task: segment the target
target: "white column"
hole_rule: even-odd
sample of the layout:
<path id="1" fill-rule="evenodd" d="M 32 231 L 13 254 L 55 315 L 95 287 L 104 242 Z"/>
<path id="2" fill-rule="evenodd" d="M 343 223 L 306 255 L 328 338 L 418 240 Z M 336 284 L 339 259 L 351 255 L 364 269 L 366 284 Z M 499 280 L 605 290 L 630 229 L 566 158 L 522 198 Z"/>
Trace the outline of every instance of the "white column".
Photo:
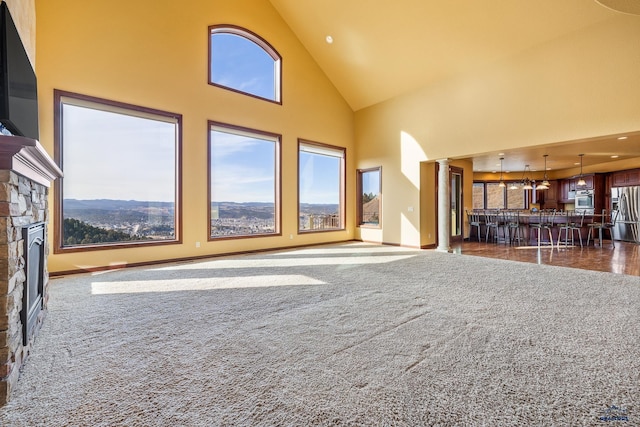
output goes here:
<path id="1" fill-rule="evenodd" d="M 449 177 L 449 159 L 438 160 L 439 165 L 438 180 L 438 246 L 436 250 L 440 252 L 451 252 L 450 243 L 451 218 L 450 209 L 450 193 L 451 193 Z"/>

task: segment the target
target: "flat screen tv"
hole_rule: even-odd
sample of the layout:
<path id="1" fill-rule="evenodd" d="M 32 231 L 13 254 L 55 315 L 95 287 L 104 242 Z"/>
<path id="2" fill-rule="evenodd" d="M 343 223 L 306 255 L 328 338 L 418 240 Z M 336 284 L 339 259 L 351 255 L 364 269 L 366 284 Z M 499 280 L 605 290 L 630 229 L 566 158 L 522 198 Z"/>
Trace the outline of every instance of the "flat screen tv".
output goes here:
<path id="1" fill-rule="evenodd" d="M 0 23 L 2 27 L 0 31 L 0 122 L 13 134 L 39 140 L 37 89 L 37 83 L 36 76 L 16 27 L 5 2 L 1 2 L 0 7 Z"/>

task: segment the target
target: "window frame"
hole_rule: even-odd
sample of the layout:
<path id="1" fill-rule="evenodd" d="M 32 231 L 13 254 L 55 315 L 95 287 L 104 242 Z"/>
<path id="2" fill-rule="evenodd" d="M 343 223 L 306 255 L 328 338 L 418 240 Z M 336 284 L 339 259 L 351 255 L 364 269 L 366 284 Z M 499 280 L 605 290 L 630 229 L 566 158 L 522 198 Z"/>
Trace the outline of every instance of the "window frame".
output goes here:
<path id="1" fill-rule="evenodd" d="M 63 245 L 64 208 L 63 203 L 64 198 L 63 189 L 64 176 L 55 180 L 54 185 L 54 244 L 53 253 L 57 254 L 144 247 L 149 246 L 182 244 L 182 137 L 182 115 L 180 114 L 77 93 L 54 89 L 54 160 L 64 174 L 63 155 L 64 144 L 63 137 L 63 105 L 66 98 L 77 102 L 66 102 L 66 104 L 91 108 L 92 104 L 103 108 L 94 109 L 110 112 L 116 112 L 126 115 L 129 111 L 137 114 L 128 114 L 135 117 L 143 117 L 147 115 L 153 117 L 163 117 L 170 121 L 175 121 L 176 128 L 175 151 L 175 185 L 174 214 L 174 228 L 175 238 L 164 240 L 119 242 L 68 246 Z"/>
<path id="2" fill-rule="evenodd" d="M 298 166 L 297 175 L 297 230 L 298 234 L 320 233 L 342 231 L 346 230 L 346 171 L 347 151 L 345 147 L 341 147 L 319 142 L 298 138 L 297 162 Z M 312 151 L 314 147 L 319 151 L 327 151 L 342 152 L 341 157 L 335 156 L 336 158 L 340 158 L 339 195 L 339 205 L 338 207 L 340 226 L 336 228 L 322 229 L 314 229 L 304 230 L 300 229 L 301 180 L 300 179 L 301 166 L 300 161 L 300 155 L 303 146 L 309 147 Z"/>
<path id="3" fill-rule="evenodd" d="M 529 209 L 529 192 L 532 190 L 525 190 L 519 187 L 518 190 L 513 190 L 509 189 L 509 186 L 513 181 L 505 182 L 506 186 L 503 190 L 503 201 L 504 207 L 500 208 L 488 208 L 487 204 L 489 196 L 487 185 L 496 185 L 500 182 L 496 181 L 474 181 L 472 185 L 477 186 L 481 185 L 483 188 L 483 207 L 478 209 L 496 210 L 496 209 L 519 210 L 524 210 Z M 513 194 L 514 191 L 519 191 L 523 192 L 523 207 L 509 207 L 509 194 Z"/>
<path id="4" fill-rule="evenodd" d="M 357 226 L 363 228 L 382 229 L 382 166 L 381 166 L 357 170 Z M 362 180 L 364 173 L 379 172 L 378 193 L 379 199 L 378 203 L 379 207 L 378 212 L 378 224 L 375 225 L 363 222 L 363 180 Z"/>
<path id="5" fill-rule="evenodd" d="M 261 238 L 282 236 L 282 143 L 282 135 L 275 133 L 231 124 L 217 121 L 209 120 L 207 130 L 207 241 L 212 242 L 226 240 L 232 240 L 252 238 Z M 212 146 L 211 133 L 214 128 L 220 128 L 229 133 L 243 135 L 241 134 L 250 135 L 257 138 L 262 137 L 270 139 L 275 139 L 274 172 L 274 221 L 275 231 L 272 233 L 256 234 L 247 234 L 215 237 L 211 235 L 211 206 L 212 202 L 211 163 Z"/>
<path id="6" fill-rule="evenodd" d="M 283 60 L 281 55 L 277 51 L 269 42 L 257 34 L 247 29 L 240 26 L 229 24 L 216 24 L 208 27 L 208 73 L 207 80 L 209 85 L 224 89 L 258 99 L 281 105 L 282 105 L 282 76 L 283 72 L 282 67 Z M 212 52 L 211 37 L 215 34 L 220 34 L 220 33 L 236 35 L 254 43 L 265 51 L 274 61 L 274 84 L 275 88 L 274 99 L 264 97 L 237 89 L 232 87 L 213 82 L 211 78 L 213 57 Z"/>

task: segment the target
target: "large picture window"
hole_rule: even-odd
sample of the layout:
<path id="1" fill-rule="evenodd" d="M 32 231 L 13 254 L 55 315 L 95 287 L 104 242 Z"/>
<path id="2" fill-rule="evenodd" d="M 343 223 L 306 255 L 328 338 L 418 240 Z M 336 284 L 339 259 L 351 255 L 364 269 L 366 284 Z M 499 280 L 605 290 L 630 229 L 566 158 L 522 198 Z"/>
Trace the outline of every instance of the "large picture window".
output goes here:
<path id="1" fill-rule="evenodd" d="M 179 193 L 181 138 L 181 115 L 60 91 L 55 91 L 56 125 L 55 157 L 65 176 L 57 181 L 56 218 L 56 250 L 77 250 L 100 249 L 106 246 L 174 243 L 179 241 Z"/>
<path id="2" fill-rule="evenodd" d="M 209 121 L 209 217 L 210 239 L 242 237 L 253 237 L 280 234 L 280 135 Z"/>
<path id="3" fill-rule="evenodd" d="M 243 28 L 231 25 L 216 25 L 209 28 L 210 33 L 209 44 L 209 80 L 210 84 L 271 101 L 281 103 L 281 58 L 277 51 L 265 40 L 253 33 Z"/>
<path id="4" fill-rule="evenodd" d="M 381 200 L 381 167 L 376 168 L 357 170 L 358 188 L 358 225 L 364 227 L 371 227 L 380 228 Z"/>
<path id="5" fill-rule="evenodd" d="M 527 209 L 526 198 L 526 192 L 521 185 L 516 185 L 514 189 L 512 183 L 507 183 L 507 187 L 500 187 L 498 182 L 473 182 L 473 209 Z"/>
<path id="6" fill-rule="evenodd" d="M 345 208 L 344 204 L 345 182 L 345 149 L 328 145 L 299 140 L 299 232 L 330 231 L 344 229 L 344 216 Z"/>

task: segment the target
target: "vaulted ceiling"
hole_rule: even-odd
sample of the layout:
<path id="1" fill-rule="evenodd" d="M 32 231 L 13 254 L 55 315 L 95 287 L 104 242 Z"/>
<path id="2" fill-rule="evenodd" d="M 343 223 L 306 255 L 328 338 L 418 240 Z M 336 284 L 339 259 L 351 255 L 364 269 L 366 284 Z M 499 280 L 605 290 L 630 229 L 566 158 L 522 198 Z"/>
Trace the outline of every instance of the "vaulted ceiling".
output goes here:
<path id="1" fill-rule="evenodd" d="M 591 0 L 393 0 L 271 0 L 272 3 L 336 87 L 355 111 L 456 74 L 468 72 L 553 39 L 616 16 L 615 12 Z M 327 43 L 326 36 L 331 36 L 334 43 Z"/>
<path id="2" fill-rule="evenodd" d="M 594 0 L 409 0 L 270 0 L 278 11 L 352 108 L 356 111 L 397 96 L 463 74 L 523 52 L 533 47 L 615 17 L 620 14 Z M 611 155 L 640 157 L 640 135 L 630 135 L 626 141 L 617 139 L 617 135 L 606 138 L 607 150 L 601 150 L 602 138 L 593 139 L 593 151 L 584 159 L 585 164 L 609 161 Z M 555 146 L 556 156 L 552 158 L 554 147 L 512 151 L 511 158 L 517 158 L 517 165 L 521 170 L 523 158 L 542 163 L 542 152 L 550 155 L 557 168 L 573 168 L 577 158 L 575 148 Z M 474 157 L 474 171 L 494 170 L 500 153 L 480 153 Z M 616 0 L 600 0 L 606 4 Z M 327 41 L 328 35 L 332 38 L 332 44 Z"/>

